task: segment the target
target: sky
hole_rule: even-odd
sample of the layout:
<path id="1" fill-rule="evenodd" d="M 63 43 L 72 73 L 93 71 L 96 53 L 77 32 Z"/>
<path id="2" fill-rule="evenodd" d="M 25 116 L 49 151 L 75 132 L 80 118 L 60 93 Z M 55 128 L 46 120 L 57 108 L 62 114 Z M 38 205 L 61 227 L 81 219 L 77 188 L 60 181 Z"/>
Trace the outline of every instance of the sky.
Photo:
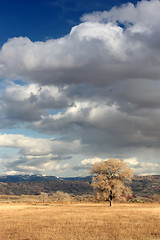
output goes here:
<path id="1" fill-rule="evenodd" d="M 30 174 L 52 175 L 65 177 L 74 176 L 85 176 L 89 174 L 91 164 L 112 158 L 117 158 L 125 162 L 132 168 L 137 175 L 160 174 L 160 55 L 160 0 L 147 1 L 93 0 L 31 0 L 8 0 L 4 1 L 0 0 L 0 149 L 0 175 L 21 174 Z"/>

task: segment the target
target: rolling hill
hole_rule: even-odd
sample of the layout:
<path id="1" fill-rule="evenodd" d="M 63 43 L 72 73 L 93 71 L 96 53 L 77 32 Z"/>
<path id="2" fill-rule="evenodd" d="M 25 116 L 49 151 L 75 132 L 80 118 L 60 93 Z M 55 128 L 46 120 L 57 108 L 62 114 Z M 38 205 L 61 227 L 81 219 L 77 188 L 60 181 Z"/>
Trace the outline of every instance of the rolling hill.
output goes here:
<path id="1" fill-rule="evenodd" d="M 0 195 L 39 195 L 41 192 L 52 193 L 60 190 L 61 191 L 76 195 L 91 194 L 93 193 L 93 189 L 91 185 L 91 176 L 84 177 L 66 178 L 59 178 L 54 176 L 28 175 L 15 175 L 13 176 L 0 176 Z M 138 196 L 147 197 L 151 196 L 154 194 L 160 194 L 160 175 L 150 175 L 146 176 L 135 176 L 132 181 L 129 185 L 132 189 L 134 196 Z"/>

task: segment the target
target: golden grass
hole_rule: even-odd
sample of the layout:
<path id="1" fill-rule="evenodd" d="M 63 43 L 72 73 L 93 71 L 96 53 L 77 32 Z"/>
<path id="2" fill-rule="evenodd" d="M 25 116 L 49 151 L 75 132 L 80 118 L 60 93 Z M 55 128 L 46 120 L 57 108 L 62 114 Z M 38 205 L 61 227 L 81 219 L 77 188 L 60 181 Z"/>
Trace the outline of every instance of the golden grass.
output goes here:
<path id="1" fill-rule="evenodd" d="M 10 204 L 0 203 L 0 240 L 153 240 L 160 239 L 160 204 L 116 204 L 112 207 L 110 207 L 106 204 L 91 203 L 51 204 L 46 205 L 42 204 Z"/>

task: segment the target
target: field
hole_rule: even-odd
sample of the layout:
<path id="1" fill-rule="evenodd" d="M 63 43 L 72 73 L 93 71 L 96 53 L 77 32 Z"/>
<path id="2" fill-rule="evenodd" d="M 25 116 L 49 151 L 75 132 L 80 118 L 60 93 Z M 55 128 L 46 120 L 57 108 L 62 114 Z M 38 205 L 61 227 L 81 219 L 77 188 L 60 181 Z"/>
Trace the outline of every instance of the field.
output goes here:
<path id="1" fill-rule="evenodd" d="M 45 203 L 0 203 L 0 240 L 109 240 L 153 240 L 160 239 L 160 204 L 152 203 L 136 203 L 116 204 L 112 207 L 110 207 L 105 203 Z"/>

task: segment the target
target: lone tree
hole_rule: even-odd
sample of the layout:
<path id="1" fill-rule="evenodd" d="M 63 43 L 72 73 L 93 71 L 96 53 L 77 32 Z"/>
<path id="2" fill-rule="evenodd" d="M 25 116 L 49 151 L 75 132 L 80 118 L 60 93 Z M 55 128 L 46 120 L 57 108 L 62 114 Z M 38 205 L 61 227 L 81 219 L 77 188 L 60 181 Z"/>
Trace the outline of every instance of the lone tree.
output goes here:
<path id="1" fill-rule="evenodd" d="M 96 199 L 99 200 L 108 201 L 110 202 L 110 206 L 112 206 L 112 201 L 113 199 L 118 200 L 125 200 L 127 196 L 131 196 L 132 192 L 130 188 L 126 187 L 125 183 L 132 180 L 133 174 L 132 170 L 130 168 L 129 169 L 127 164 L 122 161 L 118 159 L 108 159 L 110 160 L 102 161 L 103 162 L 93 164 L 92 169 L 91 167 L 90 173 L 93 175 L 92 180 L 92 185 L 95 189 Z"/>

